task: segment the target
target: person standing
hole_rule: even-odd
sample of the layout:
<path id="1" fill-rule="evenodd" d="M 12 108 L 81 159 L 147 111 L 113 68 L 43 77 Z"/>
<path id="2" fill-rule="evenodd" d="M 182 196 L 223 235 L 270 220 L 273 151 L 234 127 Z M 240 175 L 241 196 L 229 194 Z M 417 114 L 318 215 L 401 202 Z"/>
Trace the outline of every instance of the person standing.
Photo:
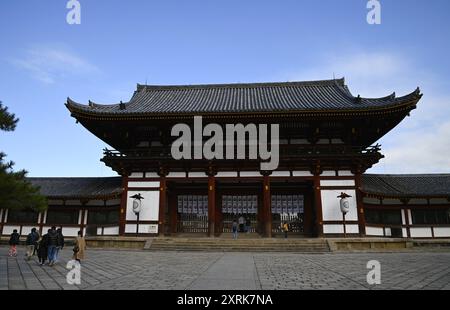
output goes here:
<path id="1" fill-rule="evenodd" d="M 30 260 L 32 257 L 35 250 L 35 247 L 38 240 L 38 235 L 36 232 L 36 228 L 32 228 L 31 232 L 28 235 L 26 241 L 26 245 L 27 249 L 26 256 L 27 260 Z"/>
<path id="2" fill-rule="evenodd" d="M 10 245 L 9 256 L 14 257 L 18 256 L 17 255 L 17 245 L 19 244 L 20 238 L 19 233 L 18 235 L 17 229 L 14 229 L 13 232 L 10 237 L 9 244 Z"/>
<path id="3" fill-rule="evenodd" d="M 53 266 L 56 260 L 56 254 L 58 243 L 58 234 L 54 225 L 48 233 L 48 254 L 49 266 Z"/>
<path id="4" fill-rule="evenodd" d="M 250 217 L 247 217 L 246 222 L 246 232 L 249 233 L 250 233 L 251 227 L 251 221 Z"/>
<path id="5" fill-rule="evenodd" d="M 58 260 L 59 251 L 63 249 L 64 247 L 64 237 L 62 232 L 62 228 L 58 228 L 57 233 L 57 245 L 55 255 L 55 262 L 59 261 Z"/>
<path id="6" fill-rule="evenodd" d="M 51 229 L 49 229 L 47 234 L 44 234 L 38 244 L 38 249 L 37 251 L 38 255 L 39 263 L 41 266 L 44 265 L 47 259 L 48 255 L 48 239 Z"/>
<path id="7" fill-rule="evenodd" d="M 239 232 L 244 232 L 244 228 L 245 220 L 243 216 L 241 215 L 239 218 Z"/>
<path id="8" fill-rule="evenodd" d="M 73 249 L 74 254 L 73 255 L 73 259 L 74 259 L 79 262 L 81 262 L 82 259 L 85 259 L 85 255 L 86 245 L 85 239 L 83 236 L 82 231 L 79 231 L 77 236 L 75 245 Z"/>
<path id="9" fill-rule="evenodd" d="M 234 221 L 233 219 L 232 228 L 233 239 L 237 239 L 238 229 L 238 225 L 235 219 Z"/>
<path id="10" fill-rule="evenodd" d="M 282 227 L 283 229 L 284 234 L 284 238 L 287 238 L 288 236 L 289 227 L 287 222 L 285 221 Z"/>

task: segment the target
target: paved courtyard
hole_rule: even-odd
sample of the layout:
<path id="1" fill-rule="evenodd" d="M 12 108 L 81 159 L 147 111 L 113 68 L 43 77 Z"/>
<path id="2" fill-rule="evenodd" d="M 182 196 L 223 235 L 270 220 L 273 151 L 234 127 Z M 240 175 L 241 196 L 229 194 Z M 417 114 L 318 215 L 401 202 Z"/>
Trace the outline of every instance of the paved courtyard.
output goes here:
<path id="1" fill-rule="evenodd" d="M 61 262 L 53 267 L 38 265 L 36 257 L 29 261 L 24 260 L 25 248 L 19 248 L 19 255 L 16 259 L 7 256 L 8 247 L 0 247 L 0 289 L 125 289 L 129 290 L 146 289 L 269 289 L 450 289 L 450 252 L 416 253 L 306 254 L 282 253 L 216 253 L 194 252 L 158 252 L 90 249 L 81 269 L 81 285 L 68 285 L 66 279 L 68 270 L 64 268 L 71 254 L 70 248 L 62 250 Z M 366 265 L 369 260 L 378 260 L 381 265 L 381 285 L 368 285 L 366 279 L 368 271 Z"/>

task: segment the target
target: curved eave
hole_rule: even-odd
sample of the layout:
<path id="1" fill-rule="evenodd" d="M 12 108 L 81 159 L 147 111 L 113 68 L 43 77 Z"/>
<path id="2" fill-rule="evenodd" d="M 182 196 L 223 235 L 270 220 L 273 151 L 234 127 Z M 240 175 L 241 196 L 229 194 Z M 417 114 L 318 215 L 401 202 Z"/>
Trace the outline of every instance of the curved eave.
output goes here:
<path id="1" fill-rule="evenodd" d="M 386 104 L 371 107 L 344 109 L 320 109 L 298 110 L 284 110 L 268 111 L 264 110 L 258 111 L 228 112 L 183 112 L 169 113 L 133 112 L 103 112 L 96 110 L 92 110 L 96 107 L 119 107 L 121 104 L 104 105 L 100 105 L 90 102 L 89 105 L 84 105 L 67 98 L 66 106 L 71 113 L 73 117 L 86 119 L 99 120 L 135 120 L 158 119 L 177 119 L 201 115 L 210 118 L 223 118 L 230 117 L 243 118 L 251 116 L 266 117 L 272 117 L 276 116 L 285 117 L 338 116 L 380 115 L 404 111 L 409 111 L 414 109 L 422 96 L 418 87 L 415 91 L 403 97 L 395 98 L 395 93 L 382 98 L 354 98 L 354 100 L 360 100 L 366 102 L 375 102 L 386 101 Z"/>

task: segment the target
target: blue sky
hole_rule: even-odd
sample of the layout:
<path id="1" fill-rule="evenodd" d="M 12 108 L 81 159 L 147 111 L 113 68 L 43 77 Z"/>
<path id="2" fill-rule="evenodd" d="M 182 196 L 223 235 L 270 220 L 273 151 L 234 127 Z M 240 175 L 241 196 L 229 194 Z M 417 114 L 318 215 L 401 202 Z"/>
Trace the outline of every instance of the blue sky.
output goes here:
<path id="1" fill-rule="evenodd" d="M 420 86 L 424 94 L 418 108 L 402 123 L 380 141 L 386 158 L 369 172 L 386 173 L 413 173 L 450 172 L 450 21 L 450 2 L 446 0 L 382 0 L 382 25 L 369 25 L 366 21 L 366 0 L 218 1 L 157 1 L 81 0 L 81 25 L 67 25 L 66 20 L 66 0 L 7 0 L 0 2 L 0 100 L 21 119 L 14 133 L 0 133 L 0 149 L 16 162 L 16 168 L 26 168 L 31 176 L 106 176 L 115 174 L 99 161 L 105 144 L 76 123 L 64 106 L 66 96 L 83 103 L 92 100 L 99 103 L 127 101 L 138 83 L 164 84 L 224 83 L 326 79 L 344 76 L 352 92 L 366 97 L 387 95 L 394 91 L 400 96 Z"/>

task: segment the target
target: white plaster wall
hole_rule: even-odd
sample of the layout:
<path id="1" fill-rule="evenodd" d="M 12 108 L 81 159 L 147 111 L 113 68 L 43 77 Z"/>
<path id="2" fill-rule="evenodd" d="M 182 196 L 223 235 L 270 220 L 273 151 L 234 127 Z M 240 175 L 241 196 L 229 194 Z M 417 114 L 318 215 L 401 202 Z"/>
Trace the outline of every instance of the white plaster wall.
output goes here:
<path id="1" fill-rule="evenodd" d="M 139 232 L 140 234 L 147 233 L 158 233 L 158 225 L 154 224 L 139 224 Z M 126 224 L 125 227 L 125 233 L 136 233 L 136 224 Z"/>
<path id="2" fill-rule="evenodd" d="M 327 224 L 323 225 L 323 230 L 324 234 L 343 234 L 344 232 L 343 225 L 335 224 Z"/>
<path id="3" fill-rule="evenodd" d="M 79 210 L 79 214 L 77 223 L 80 224 L 81 224 L 82 214 L 83 210 Z"/>
<path id="4" fill-rule="evenodd" d="M 129 182 L 128 183 L 128 187 L 131 188 L 159 188 L 160 182 L 135 182 L 131 181 Z"/>
<path id="5" fill-rule="evenodd" d="M 218 172 L 216 176 L 217 177 L 237 177 L 237 172 Z"/>
<path id="6" fill-rule="evenodd" d="M 32 228 L 36 228 L 37 230 L 40 228 L 36 226 L 38 225 L 33 226 L 29 225 L 27 226 L 22 226 L 22 231 L 21 235 L 24 236 L 29 234 L 30 233 L 31 233 Z"/>
<path id="7" fill-rule="evenodd" d="M 131 173 L 129 177 L 132 178 L 143 178 L 143 172 L 135 172 Z"/>
<path id="8" fill-rule="evenodd" d="M 411 237 L 430 237 L 431 239 L 432 235 L 431 228 L 425 227 L 411 227 L 410 229 L 410 233 Z"/>
<path id="9" fill-rule="evenodd" d="M 353 180 L 321 180 L 320 182 L 320 186 L 355 186 L 355 181 Z"/>
<path id="10" fill-rule="evenodd" d="M 405 215 L 405 211 L 403 208 L 401 211 L 402 225 L 406 225 Z"/>
<path id="11" fill-rule="evenodd" d="M 20 230 L 20 226 L 12 225 L 6 225 L 3 228 L 3 230 L 2 234 L 4 235 L 8 235 L 12 234 L 14 229 L 17 229 L 17 232 L 21 231 Z"/>
<path id="12" fill-rule="evenodd" d="M 84 221 L 84 225 L 87 225 L 88 217 L 88 212 L 90 211 L 86 210 L 85 209 Z"/>
<path id="13" fill-rule="evenodd" d="M 450 227 L 441 227 L 437 228 L 434 228 L 434 236 L 437 237 L 450 237 Z"/>
<path id="14" fill-rule="evenodd" d="M 357 210 L 356 195 L 355 190 L 349 190 L 321 190 L 322 212 L 324 221 L 342 221 L 343 218 L 340 209 L 339 198 L 336 197 L 343 191 L 353 197 L 348 198 L 349 202 L 349 211 L 346 215 L 346 220 L 358 220 L 357 214 Z"/>
<path id="15" fill-rule="evenodd" d="M 355 224 L 347 224 L 346 227 L 346 233 L 353 234 L 358 234 L 359 232 L 359 226 Z"/>
<path id="16" fill-rule="evenodd" d="M 132 209 L 133 198 L 129 197 L 139 193 L 143 196 L 142 204 L 139 220 L 158 220 L 159 210 L 159 201 L 160 191 L 129 191 L 127 194 L 127 201 L 126 220 L 136 220 L 137 218 Z"/>
<path id="17" fill-rule="evenodd" d="M 261 172 L 255 171 L 241 171 L 240 173 L 240 177 L 260 177 L 263 176 L 259 173 Z"/>
<path id="18" fill-rule="evenodd" d="M 347 170 L 340 170 L 339 172 L 338 170 L 338 175 L 341 176 L 354 176 L 354 175 L 351 171 Z"/>
<path id="19" fill-rule="evenodd" d="M 146 172 L 145 177 L 148 178 L 158 178 L 160 177 L 157 173 L 153 172 Z"/>
<path id="20" fill-rule="evenodd" d="M 336 172 L 334 171 L 323 171 L 321 175 L 322 176 L 336 176 Z"/>
<path id="21" fill-rule="evenodd" d="M 76 237 L 80 228 L 78 227 L 70 227 L 64 228 L 63 226 L 62 232 L 64 236 L 72 237 Z"/>
<path id="22" fill-rule="evenodd" d="M 310 173 L 312 172 L 306 171 L 293 171 L 293 176 L 296 177 L 307 177 L 312 176 L 314 175 Z"/>
<path id="23" fill-rule="evenodd" d="M 366 235 L 371 236 L 384 236 L 383 228 L 379 227 L 374 227 L 366 226 Z"/>
<path id="24" fill-rule="evenodd" d="M 406 238 L 407 236 L 407 229 L 406 228 L 402 228 L 402 236 Z"/>
<path id="25" fill-rule="evenodd" d="M 196 178 L 203 177 L 201 178 L 207 177 L 207 176 L 205 172 L 189 172 L 188 175 L 189 178 Z"/>
<path id="26" fill-rule="evenodd" d="M 290 172 L 288 171 L 273 171 L 271 175 L 273 177 L 288 177 L 290 176 Z"/>
<path id="27" fill-rule="evenodd" d="M 112 227 L 105 227 L 104 230 L 104 235 L 119 235 L 119 226 L 116 226 Z"/>
<path id="28" fill-rule="evenodd" d="M 172 178 L 184 178 L 186 177 L 186 173 L 184 172 L 170 172 L 167 176 L 167 177 Z"/>

